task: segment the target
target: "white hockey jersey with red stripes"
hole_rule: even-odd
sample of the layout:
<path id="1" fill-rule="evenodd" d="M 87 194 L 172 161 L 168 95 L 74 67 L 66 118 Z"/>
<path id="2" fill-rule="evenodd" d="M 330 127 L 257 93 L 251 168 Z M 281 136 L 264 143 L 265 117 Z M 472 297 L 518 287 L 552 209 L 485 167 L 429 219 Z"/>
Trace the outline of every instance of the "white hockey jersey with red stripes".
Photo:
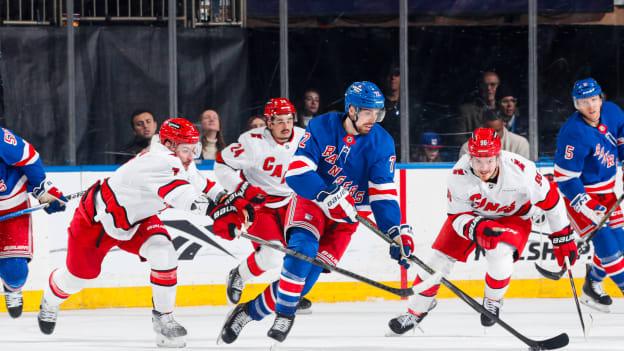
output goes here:
<path id="1" fill-rule="evenodd" d="M 537 212 L 533 205 L 544 210 L 552 231 L 558 231 L 569 225 L 564 204 L 556 187 L 551 187 L 549 181 L 538 172 L 533 162 L 519 155 L 505 151 L 500 151 L 499 171 L 496 182 L 484 182 L 473 172 L 470 162 L 470 155 L 464 155 L 454 166 L 448 180 L 447 202 L 449 215 L 457 215 L 453 222 L 453 226 L 457 233 L 463 233 L 464 226 L 476 216 L 481 216 L 491 219 L 495 219 L 514 215 L 528 218 Z"/>
<path id="2" fill-rule="evenodd" d="M 222 150 L 217 156 L 214 168 L 218 181 L 229 191 L 235 191 L 244 180 L 248 181 L 252 185 L 262 188 L 269 196 L 264 206 L 276 208 L 286 205 L 293 190 L 286 184 L 284 177 L 293 156 L 304 133 L 302 128 L 294 127 L 291 139 L 285 143 L 277 143 L 267 127 L 259 127 L 246 132 L 240 135 L 237 143 L 231 144 Z"/>
<path id="3" fill-rule="evenodd" d="M 172 152 L 162 144 L 156 143 L 151 146 L 149 151 L 141 153 L 117 169 L 110 178 L 104 180 L 98 193 L 95 198 L 96 214 L 94 220 L 101 222 L 106 232 L 112 237 L 119 240 L 128 240 L 132 238 L 142 220 L 159 213 L 169 207 L 190 211 L 193 203 L 205 193 L 209 199 L 216 200 L 216 195 L 224 189 L 200 174 L 193 162 L 185 171 L 180 159 Z"/>

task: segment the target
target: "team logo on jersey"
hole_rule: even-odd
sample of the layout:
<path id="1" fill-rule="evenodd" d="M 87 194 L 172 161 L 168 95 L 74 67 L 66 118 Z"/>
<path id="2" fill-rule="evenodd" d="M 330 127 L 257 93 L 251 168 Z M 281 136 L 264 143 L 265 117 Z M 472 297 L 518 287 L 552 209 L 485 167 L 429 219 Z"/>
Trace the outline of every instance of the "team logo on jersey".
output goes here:
<path id="1" fill-rule="evenodd" d="M 487 201 L 487 198 L 482 198 L 482 194 L 475 194 L 469 197 L 472 202 L 472 206 L 474 210 L 481 209 L 483 211 L 487 211 L 499 213 L 512 213 L 515 209 L 515 201 L 510 204 L 506 206 L 501 205 L 500 203 L 492 202 Z"/>
<path id="2" fill-rule="evenodd" d="M 353 135 L 347 135 L 343 140 L 347 146 L 350 146 L 355 144 L 355 139 Z"/>
<path id="3" fill-rule="evenodd" d="M 180 170 L 179 168 L 173 167 L 172 166 L 172 170 L 174 174 L 174 176 L 176 176 Z"/>
<path id="4" fill-rule="evenodd" d="M 608 149 L 605 153 L 605 148 L 599 144 L 597 144 L 596 147 L 595 151 L 593 155 L 595 158 L 596 156 L 601 163 L 601 164 L 607 168 L 609 168 L 615 165 L 615 157 Z"/>

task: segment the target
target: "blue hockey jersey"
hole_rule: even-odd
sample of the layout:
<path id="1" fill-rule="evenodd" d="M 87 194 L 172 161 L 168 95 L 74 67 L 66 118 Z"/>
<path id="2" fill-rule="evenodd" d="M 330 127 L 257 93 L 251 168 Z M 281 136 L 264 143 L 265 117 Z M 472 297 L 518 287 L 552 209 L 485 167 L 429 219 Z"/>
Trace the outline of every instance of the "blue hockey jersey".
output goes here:
<path id="1" fill-rule="evenodd" d="M 0 184 L 0 210 L 10 209 L 22 203 L 27 199 L 27 195 L 26 191 L 31 191 L 34 186 L 38 186 L 41 182 L 45 180 L 45 173 L 38 153 L 31 145 L 8 129 L 2 127 L 3 139 L 0 143 Z"/>
<path id="2" fill-rule="evenodd" d="M 557 138 L 554 173 L 555 179 L 564 195 L 571 200 L 581 193 L 608 193 L 613 192 L 617 167 L 617 160 L 624 156 L 624 114 L 618 106 L 611 102 L 606 101 L 602 104 L 600 125 L 596 128 L 586 123 L 578 111 L 571 115 L 561 128 Z"/>
<path id="3" fill-rule="evenodd" d="M 398 194 L 394 184 L 395 150 L 393 138 L 376 123 L 367 135 L 348 135 L 341 124 L 346 117 L 344 113 L 328 113 L 311 119 L 304 135 L 300 142 L 286 174 L 286 182 L 299 196 L 313 201 L 319 193 L 334 182 L 348 189 L 356 204 L 357 210 L 368 211 L 372 210 L 379 228 L 386 233 L 390 227 L 401 224 L 401 214 L 398 202 Z"/>

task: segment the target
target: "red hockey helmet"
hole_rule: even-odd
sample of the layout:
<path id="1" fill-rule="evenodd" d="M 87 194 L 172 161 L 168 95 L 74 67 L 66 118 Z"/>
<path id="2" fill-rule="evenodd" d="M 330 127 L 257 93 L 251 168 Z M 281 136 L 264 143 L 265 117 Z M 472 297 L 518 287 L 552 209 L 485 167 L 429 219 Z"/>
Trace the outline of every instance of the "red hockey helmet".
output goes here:
<path id="1" fill-rule="evenodd" d="M 271 98 L 265 105 L 264 113 L 267 123 L 271 123 L 274 117 L 278 115 L 292 114 L 294 119 L 296 114 L 295 108 L 289 100 L 285 98 Z"/>
<path id="2" fill-rule="evenodd" d="M 495 130 L 490 128 L 478 128 L 473 132 L 471 137 L 468 143 L 469 154 L 474 157 L 490 157 L 498 155 L 500 151 L 501 147 L 501 142 Z"/>
<path id="3" fill-rule="evenodd" d="M 175 145 L 182 143 L 195 144 L 199 142 L 199 133 L 193 124 L 184 118 L 175 118 L 164 121 L 160 129 L 159 134 L 160 140 L 163 145 L 167 139 L 168 140 Z"/>

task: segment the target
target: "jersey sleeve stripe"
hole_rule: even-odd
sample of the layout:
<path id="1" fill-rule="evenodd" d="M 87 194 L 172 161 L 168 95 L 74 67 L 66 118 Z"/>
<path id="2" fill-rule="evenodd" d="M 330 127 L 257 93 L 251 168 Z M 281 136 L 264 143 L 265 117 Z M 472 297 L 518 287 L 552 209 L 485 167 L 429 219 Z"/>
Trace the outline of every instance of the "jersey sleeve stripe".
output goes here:
<path id="1" fill-rule="evenodd" d="M 167 194 L 168 194 L 175 189 L 180 186 L 187 185 L 190 183 L 186 181 L 177 179 L 159 188 L 158 193 L 159 196 L 164 199 Z"/>
<path id="2" fill-rule="evenodd" d="M 290 163 L 286 176 L 287 177 L 299 175 L 311 171 L 316 172 L 317 166 L 314 162 L 307 158 L 302 156 L 295 156 Z"/>
<path id="3" fill-rule="evenodd" d="M 582 172 L 575 172 L 567 170 L 555 164 L 554 169 L 554 171 L 555 181 L 559 182 L 563 182 L 571 179 L 580 177 L 581 173 Z"/>
<path id="4" fill-rule="evenodd" d="M 13 166 L 20 167 L 32 164 L 36 162 L 39 158 L 39 154 L 38 153 L 30 143 L 24 142 L 24 149 L 22 159 L 13 165 Z"/>
<path id="5" fill-rule="evenodd" d="M 524 205 L 519 208 L 514 215 L 517 216 L 522 216 L 526 215 L 529 211 L 531 207 L 531 204 L 528 200 Z M 547 197 L 548 199 L 548 196 Z M 555 203 L 556 205 L 556 202 Z"/>
<path id="6" fill-rule="evenodd" d="M 369 193 L 369 200 L 371 203 L 377 201 L 387 200 L 394 201 L 398 201 L 398 197 L 395 193 L 395 195 L 388 194 L 370 195 Z"/>
<path id="7" fill-rule="evenodd" d="M 624 137 L 621 137 L 617 139 L 617 144 L 618 146 L 624 144 Z"/>
<path id="8" fill-rule="evenodd" d="M 615 185 L 615 176 L 612 177 L 612 178 L 606 181 L 601 182 L 589 185 L 585 185 L 585 188 L 588 193 L 601 193 L 612 192 Z"/>
<path id="9" fill-rule="evenodd" d="M 557 189 L 553 187 L 551 187 L 544 200 L 541 201 L 536 203 L 535 206 L 536 206 L 546 211 L 547 211 L 555 207 L 559 200 L 559 194 Z"/>

